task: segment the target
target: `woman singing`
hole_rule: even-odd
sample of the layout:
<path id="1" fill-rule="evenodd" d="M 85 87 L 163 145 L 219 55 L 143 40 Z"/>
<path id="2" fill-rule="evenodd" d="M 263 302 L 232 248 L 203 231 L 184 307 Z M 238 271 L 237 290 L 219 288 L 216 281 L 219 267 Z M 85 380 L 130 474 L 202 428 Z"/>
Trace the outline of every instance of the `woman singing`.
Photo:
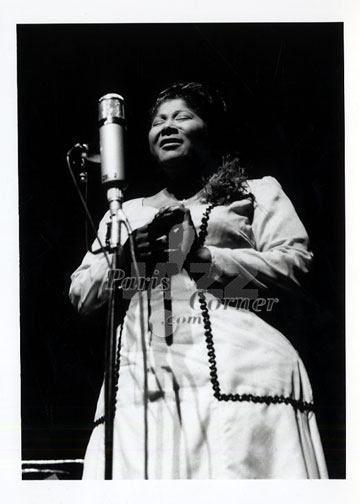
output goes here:
<path id="1" fill-rule="evenodd" d="M 121 256 L 123 303 L 128 307 L 118 330 L 118 367 L 116 409 L 114 424 L 114 479 L 139 479 L 144 477 L 144 450 L 147 451 L 147 470 L 149 479 L 304 478 L 327 478 L 327 472 L 313 408 L 312 391 L 305 368 L 298 354 L 286 337 L 264 320 L 261 312 L 269 312 L 281 299 L 269 296 L 272 291 L 290 292 L 299 290 L 312 260 L 307 234 L 292 204 L 273 177 L 247 181 L 237 159 L 224 153 L 222 143 L 225 106 L 221 98 L 198 83 L 179 83 L 160 93 L 152 109 L 149 142 L 151 153 L 163 171 L 167 186 L 151 197 L 132 199 L 123 205 L 133 231 L 135 256 L 144 274 L 142 285 L 139 278 L 134 278 L 128 237 L 124 232 Z M 87 253 L 80 267 L 72 274 L 70 298 L 79 311 L 85 313 L 107 301 L 109 290 L 108 264 L 102 254 Z M 104 397 L 101 391 L 95 418 L 95 424 L 85 456 L 84 479 L 104 479 Z M 144 392 L 143 350 L 141 340 L 140 317 L 145 319 L 147 388 Z M 99 235 L 104 243 L 109 217 L 107 213 L 100 224 Z M 147 442 L 144 448 L 144 407 L 147 408 Z M 146 301 L 140 305 L 140 294 Z"/>

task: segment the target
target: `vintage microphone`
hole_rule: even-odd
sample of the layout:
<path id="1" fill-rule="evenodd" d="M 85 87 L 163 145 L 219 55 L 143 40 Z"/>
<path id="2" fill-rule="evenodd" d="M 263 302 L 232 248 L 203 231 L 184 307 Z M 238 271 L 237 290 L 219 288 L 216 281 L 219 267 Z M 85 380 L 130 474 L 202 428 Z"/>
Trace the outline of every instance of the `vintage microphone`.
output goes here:
<path id="1" fill-rule="evenodd" d="M 121 238 L 121 230 L 122 222 L 119 216 L 122 210 L 123 192 L 125 185 L 125 151 L 124 147 L 125 129 L 125 120 L 124 99 L 119 94 L 110 93 L 100 98 L 98 107 L 99 117 L 100 150 L 101 166 L 101 179 L 107 193 L 107 198 L 109 205 L 111 222 L 110 226 L 109 249 L 113 252 L 112 263 L 112 270 L 116 271 L 118 267 Z M 107 334 L 105 356 L 105 480 L 112 480 L 113 466 L 113 447 L 116 388 L 115 377 L 116 355 L 116 331 L 119 316 L 117 308 L 118 290 L 116 284 L 111 287 L 108 309 Z"/>
<path id="2" fill-rule="evenodd" d="M 110 249 L 115 251 L 120 244 L 120 229 L 118 215 L 118 211 L 122 208 L 123 194 L 123 190 L 125 186 L 125 150 L 124 146 L 125 130 L 125 115 L 124 100 L 122 96 L 114 93 L 109 93 L 99 99 L 99 124 L 100 146 L 101 170 L 101 178 L 107 192 L 107 198 L 109 203 L 111 220 Z"/>

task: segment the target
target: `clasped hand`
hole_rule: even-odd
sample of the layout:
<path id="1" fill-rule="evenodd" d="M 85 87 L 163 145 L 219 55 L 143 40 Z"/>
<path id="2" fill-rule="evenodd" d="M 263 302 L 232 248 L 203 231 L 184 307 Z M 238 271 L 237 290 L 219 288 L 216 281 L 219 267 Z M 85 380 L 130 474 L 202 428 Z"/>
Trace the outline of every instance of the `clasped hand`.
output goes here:
<path id="1" fill-rule="evenodd" d="M 190 210 L 182 205 L 175 205 L 161 208 L 150 223 L 135 230 L 134 235 L 135 254 L 138 261 L 152 264 L 165 263 L 175 264 L 180 270 L 185 262 L 194 251 L 201 246 L 191 217 Z"/>
<path id="2" fill-rule="evenodd" d="M 166 263 L 173 266 L 175 270 L 180 271 L 184 264 L 201 245 L 191 218 L 190 210 L 181 205 L 174 205 L 161 208 L 151 222 L 137 229 L 133 232 L 134 244 L 136 258 L 139 263 L 145 263 L 148 267 L 153 268 L 157 264 Z"/>

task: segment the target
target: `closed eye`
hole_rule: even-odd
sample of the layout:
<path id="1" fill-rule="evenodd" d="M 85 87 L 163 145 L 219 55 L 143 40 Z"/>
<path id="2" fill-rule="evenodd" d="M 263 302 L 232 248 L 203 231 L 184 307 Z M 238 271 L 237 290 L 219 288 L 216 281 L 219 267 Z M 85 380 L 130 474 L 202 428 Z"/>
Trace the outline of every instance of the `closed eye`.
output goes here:
<path id="1" fill-rule="evenodd" d="M 192 117 L 188 115 L 180 115 L 182 116 L 178 116 L 176 119 L 179 121 L 185 120 L 192 119 Z"/>
<path id="2" fill-rule="evenodd" d="M 179 110 L 177 110 L 173 113 L 172 118 L 177 121 L 184 121 L 189 120 L 193 118 L 193 115 L 187 111 Z M 167 115 L 165 114 L 159 114 L 159 115 L 155 117 L 152 123 L 152 127 L 155 127 L 160 125 L 164 123 L 163 122 L 167 120 Z"/>
<path id="3" fill-rule="evenodd" d="M 163 123 L 165 121 L 163 120 L 159 118 L 159 119 L 154 120 L 152 123 L 152 127 L 158 126 L 159 125 Z"/>

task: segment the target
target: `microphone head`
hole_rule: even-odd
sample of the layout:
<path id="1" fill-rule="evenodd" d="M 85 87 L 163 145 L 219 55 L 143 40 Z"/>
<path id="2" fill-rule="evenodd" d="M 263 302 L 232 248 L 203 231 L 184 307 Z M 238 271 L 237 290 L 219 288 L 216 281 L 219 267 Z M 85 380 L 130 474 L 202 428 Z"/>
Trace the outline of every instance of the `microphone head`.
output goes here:
<path id="1" fill-rule="evenodd" d="M 110 187 L 120 187 L 125 185 L 125 129 L 126 131 L 125 121 L 124 100 L 121 95 L 114 93 L 109 93 L 99 99 L 99 124 L 102 183 Z"/>
<path id="2" fill-rule="evenodd" d="M 108 93 L 99 99 L 98 110 L 98 117 L 100 125 L 110 122 L 115 122 L 123 124 L 125 121 L 125 115 L 124 98 L 120 94 L 114 93 Z"/>

